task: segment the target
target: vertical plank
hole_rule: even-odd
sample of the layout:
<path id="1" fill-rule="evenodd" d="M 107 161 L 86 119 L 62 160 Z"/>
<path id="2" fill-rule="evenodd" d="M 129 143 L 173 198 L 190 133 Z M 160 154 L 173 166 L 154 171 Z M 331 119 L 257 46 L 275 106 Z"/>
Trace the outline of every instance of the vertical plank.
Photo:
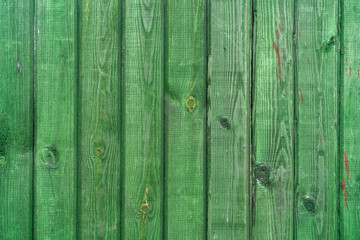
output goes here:
<path id="1" fill-rule="evenodd" d="M 251 1 L 234 1 L 210 0 L 209 10 L 210 25 L 209 30 L 209 67 L 208 71 L 209 97 L 210 105 L 208 115 L 208 126 L 210 133 L 208 140 L 209 162 L 208 233 L 210 239 L 248 239 L 250 226 L 250 199 L 249 185 L 250 173 L 250 123 L 251 111 L 250 107 L 251 61 L 251 46 L 252 10 Z"/>
<path id="2" fill-rule="evenodd" d="M 47 1 L 36 1 L 35 10 L 36 26 L 35 31 L 36 45 L 35 60 L 36 72 L 35 79 L 36 83 L 35 112 L 36 125 L 35 140 L 35 221 L 34 239 L 74 239 L 76 235 L 76 201 L 77 141 L 76 119 L 77 73 L 76 22 L 76 0 L 70 0 L 61 1 L 51 0 Z"/>
<path id="3" fill-rule="evenodd" d="M 293 71 L 294 67 L 293 50 L 294 2 L 285 0 L 265 1 L 255 0 L 254 5 L 255 18 L 254 39 L 254 78 L 253 129 L 254 179 L 253 183 L 254 193 L 252 231 L 253 239 L 292 239 L 293 235 L 294 169 L 293 133 L 294 115 Z"/>
<path id="4" fill-rule="evenodd" d="M 342 25 L 342 42 L 341 49 L 342 53 L 341 86 L 342 86 L 341 93 L 341 143 L 340 160 L 339 162 L 341 171 L 340 178 L 340 185 L 341 189 L 339 192 L 340 196 L 341 228 L 341 239 L 357 239 L 360 235 L 360 220 L 359 216 L 360 212 L 359 204 L 360 200 L 360 158 L 360 151 L 359 147 L 360 133 L 359 123 L 360 115 L 360 102 L 359 98 L 360 88 L 359 81 L 360 57 L 359 59 L 360 49 L 359 35 L 360 27 L 360 9 L 359 2 L 354 0 L 348 0 L 346 1 L 341 1 Z"/>
<path id="5" fill-rule="evenodd" d="M 33 193 L 33 93 L 33 1 L 2 1 L 0 9 L 0 128 L 0 239 L 32 239 Z"/>
<path id="6" fill-rule="evenodd" d="M 79 89 L 80 94 L 79 107 L 79 175 L 78 179 L 79 183 L 78 189 L 79 197 L 78 205 L 79 221 L 78 238 L 83 239 L 119 239 L 120 233 L 121 183 L 120 179 L 121 167 L 120 151 L 121 141 L 120 137 L 121 127 L 120 111 L 121 101 L 121 77 L 120 54 L 121 50 L 120 37 L 121 2 L 117 0 L 107 0 L 95 1 L 81 0 L 79 7 Z"/>
<path id="7" fill-rule="evenodd" d="M 295 13 L 296 17 L 296 98 L 297 117 L 296 126 L 296 177 L 297 181 L 296 190 L 296 239 L 338 239 L 338 216 L 337 199 L 339 186 L 338 179 L 338 75 L 339 55 L 337 45 L 339 39 L 337 34 L 338 24 L 338 2 L 322 0 L 308 0 L 304 1 L 296 1 Z"/>
<path id="8" fill-rule="evenodd" d="M 164 79 L 163 75 L 164 65 L 164 9 L 162 0 L 124 0 L 124 12 L 123 36 L 124 56 L 123 60 L 125 95 L 124 119 L 125 167 L 125 199 L 124 228 L 123 239 L 162 239 L 163 233 L 163 142 L 164 116 Z"/>
<path id="9" fill-rule="evenodd" d="M 166 134 L 165 138 L 166 158 L 166 235 L 167 239 L 204 239 L 206 235 L 205 230 L 206 223 L 205 219 L 206 171 L 204 167 L 206 159 L 206 77 L 205 10 L 206 0 L 175 1 L 171 0 L 166 2 L 166 28 L 165 32 L 166 42 L 166 110 Z"/>

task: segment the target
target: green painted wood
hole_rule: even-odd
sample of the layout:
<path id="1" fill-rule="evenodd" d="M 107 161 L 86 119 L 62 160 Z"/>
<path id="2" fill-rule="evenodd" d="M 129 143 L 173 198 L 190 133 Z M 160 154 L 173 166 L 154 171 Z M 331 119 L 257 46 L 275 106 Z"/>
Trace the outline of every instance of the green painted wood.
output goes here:
<path id="1" fill-rule="evenodd" d="M 209 163 L 208 172 L 209 185 L 208 206 L 208 233 L 210 239 L 249 239 L 250 220 L 250 129 L 251 111 L 250 107 L 251 95 L 250 91 L 251 77 L 251 8 L 251 1 L 233 1 L 211 0 L 209 8 L 210 25 L 209 30 L 209 65 L 208 74 L 209 94 L 208 125 L 209 131 L 208 146 L 210 154 L 208 158 Z"/>
<path id="2" fill-rule="evenodd" d="M 163 233 L 163 155 L 164 105 L 164 14 L 163 1 L 159 0 L 144 1 L 140 0 L 124 0 L 123 44 L 124 49 L 123 68 L 124 93 L 125 103 L 123 114 L 124 121 L 124 134 L 123 138 L 124 144 L 125 167 L 124 188 L 125 192 L 124 196 L 123 239 L 162 239 Z"/>
<path id="3" fill-rule="evenodd" d="M 0 13 L 0 131 L 0 239 L 32 239 L 33 191 L 33 91 L 33 1 L 8 1 L 1 2 Z"/>
<path id="4" fill-rule="evenodd" d="M 341 79 L 341 121 L 341 148 L 339 162 L 341 171 L 340 176 L 340 189 L 339 193 L 340 205 L 341 222 L 340 239 L 348 240 L 353 239 L 358 239 L 360 235 L 360 222 L 359 213 L 360 192 L 359 187 L 360 173 L 360 155 L 359 142 L 360 132 L 359 123 L 360 111 L 359 106 L 360 102 L 359 97 L 360 90 L 359 79 L 360 60 L 359 56 L 360 52 L 359 32 L 360 30 L 360 7 L 358 1 L 350 0 L 345 1 L 341 1 L 342 23 L 341 33 L 342 37 L 341 54 L 342 52 Z"/>
<path id="5" fill-rule="evenodd" d="M 166 119 L 165 138 L 166 160 L 166 223 L 165 234 L 167 239 L 205 239 L 206 217 L 206 168 L 206 80 L 206 30 L 205 32 L 206 0 L 192 0 L 190 1 L 167 1 L 166 6 L 166 28 L 165 32 L 166 44 L 166 96 L 165 103 Z"/>
<path id="6" fill-rule="evenodd" d="M 35 19 L 36 23 L 35 32 L 35 64 L 36 68 L 35 79 L 35 122 L 35 198 L 34 235 L 35 239 L 74 239 L 76 235 L 76 199 L 77 193 L 76 188 L 77 156 L 77 66 L 76 28 L 77 12 L 75 0 L 68 0 L 62 1 L 50 0 L 48 1 L 36 1 L 35 8 Z"/>
<path id="7" fill-rule="evenodd" d="M 294 177 L 294 133 L 294 91 L 293 77 L 294 73 L 293 45 L 294 7 L 293 1 L 278 0 L 274 1 L 254 1 L 254 77 L 253 130 L 253 176 L 253 191 L 252 236 L 254 240 L 277 239 L 293 239 L 293 227 Z"/>
<path id="8" fill-rule="evenodd" d="M 296 191 L 296 239 L 338 239 L 338 179 L 338 80 L 339 52 L 337 46 L 339 39 L 337 34 L 338 26 L 338 2 L 319 0 L 296 1 L 295 11 L 296 19 L 296 76 L 296 107 L 297 111 L 296 130 L 296 178 L 297 182 Z"/>
<path id="9" fill-rule="evenodd" d="M 105 0 L 94 2 L 82 0 L 79 6 L 79 88 L 80 95 L 79 102 L 79 161 L 78 194 L 79 192 L 78 209 L 79 220 L 78 225 L 78 239 L 119 239 L 120 233 L 121 187 L 121 158 L 120 154 L 121 138 L 121 114 L 120 110 L 121 102 L 121 46 L 120 42 L 121 16 L 121 2 L 117 0 Z"/>

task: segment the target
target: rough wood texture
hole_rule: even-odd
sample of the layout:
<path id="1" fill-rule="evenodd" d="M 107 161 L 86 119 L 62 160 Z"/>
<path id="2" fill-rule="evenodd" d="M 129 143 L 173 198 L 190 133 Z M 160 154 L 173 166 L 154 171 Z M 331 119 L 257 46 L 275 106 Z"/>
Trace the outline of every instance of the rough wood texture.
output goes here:
<path id="1" fill-rule="evenodd" d="M 124 9 L 123 38 L 124 54 L 123 67 L 124 71 L 125 101 L 124 115 L 125 123 L 124 127 L 125 161 L 125 190 L 124 199 L 125 205 L 123 235 L 123 239 L 162 239 L 163 233 L 163 142 L 164 116 L 164 57 L 164 12 L 163 1 L 159 0 L 144 1 L 140 0 L 125 0 Z"/>
<path id="2" fill-rule="evenodd" d="M 191 0 L 187 1 L 167 1 L 166 6 L 166 106 L 166 138 L 165 142 L 166 156 L 166 235 L 167 239 L 204 239 L 206 235 L 205 231 L 206 223 L 205 214 L 206 176 L 205 172 L 206 148 L 206 66 L 205 4 L 206 0 Z"/>
<path id="3" fill-rule="evenodd" d="M 293 210 L 294 194 L 293 190 L 294 164 L 293 138 L 294 110 L 293 76 L 294 72 L 293 45 L 294 5 L 293 1 L 282 0 L 268 1 L 255 0 L 254 5 L 255 16 L 254 43 L 254 77 L 253 142 L 254 165 L 253 170 L 253 202 L 252 223 L 253 227 L 252 232 L 253 239 L 265 240 L 270 239 L 293 239 Z"/>
<path id="4" fill-rule="evenodd" d="M 360 177 L 360 151 L 359 147 L 360 143 L 360 130 L 359 126 L 360 112 L 359 108 L 360 104 L 359 96 L 360 92 L 360 72 L 360 60 L 359 56 L 360 52 L 360 43 L 359 39 L 360 25 L 360 9 L 359 2 L 355 0 L 348 0 L 346 1 L 341 1 L 342 15 L 343 15 L 341 32 L 342 36 L 342 41 L 341 50 L 342 54 L 341 85 L 342 86 L 341 93 L 341 149 L 339 157 L 340 159 L 339 164 L 341 170 L 339 187 L 341 188 L 339 192 L 341 219 L 341 239 L 347 240 L 354 239 L 358 239 L 360 235 L 360 207 L 359 209 L 360 195 L 359 183 Z"/>
<path id="5" fill-rule="evenodd" d="M 339 54 L 337 44 L 340 40 L 337 35 L 338 23 L 338 3 L 333 1 L 317 0 L 296 1 L 295 11 L 296 19 L 296 97 L 297 120 L 296 129 L 296 178 L 297 182 L 296 191 L 296 239 L 338 239 L 338 210 L 337 206 L 338 186 L 338 86 Z"/>
<path id="6" fill-rule="evenodd" d="M 0 131 L 0 239 L 31 239 L 32 235 L 33 193 L 33 85 L 33 1 L 7 1 L 1 2 L 0 13 Z"/>
<path id="7" fill-rule="evenodd" d="M 210 134 L 208 138 L 209 157 L 208 158 L 209 164 L 208 229 L 209 239 L 248 239 L 250 226 L 250 194 L 249 190 L 250 168 L 250 123 L 251 111 L 250 107 L 251 61 L 251 1 L 234 1 L 211 0 L 209 8 L 210 25 L 209 30 L 209 65 L 208 73 L 209 95 L 208 126 Z"/>
<path id="8" fill-rule="evenodd" d="M 34 235 L 35 239 L 74 239 L 76 235 L 76 204 L 77 138 L 76 123 L 77 66 L 76 29 L 77 12 L 75 0 L 67 0 L 61 1 L 49 0 L 47 1 L 36 1 L 35 11 L 36 25 L 35 32 L 36 44 L 35 49 L 36 65 L 35 85 L 36 83 L 35 100 L 36 105 L 35 114 L 36 123 L 35 142 L 35 210 Z"/>
<path id="9" fill-rule="evenodd" d="M 121 169 L 120 147 L 121 117 L 120 109 L 121 103 L 121 75 L 120 54 L 121 50 L 120 37 L 121 1 L 115 0 L 105 0 L 94 2 L 81 0 L 79 10 L 79 90 L 80 94 L 79 107 L 79 147 L 80 155 L 79 183 L 78 187 L 79 199 L 78 211 L 79 217 L 78 237 L 82 239 L 119 239 L 120 235 L 121 185 L 120 173 Z"/>

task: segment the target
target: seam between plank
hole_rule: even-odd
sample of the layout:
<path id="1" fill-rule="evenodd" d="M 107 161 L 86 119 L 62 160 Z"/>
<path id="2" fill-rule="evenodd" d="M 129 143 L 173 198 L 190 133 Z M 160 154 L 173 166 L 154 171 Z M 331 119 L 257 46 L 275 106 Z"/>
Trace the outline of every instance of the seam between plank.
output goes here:
<path id="1" fill-rule="evenodd" d="M 296 115 L 297 109 L 296 104 L 297 96 L 296 91 L 297 87 L 296 74 L 296 28 L 297 30 L 296 21 L 296 16 L 297 18 L 296 11 L 297 1 L 294 1 L 294 15 L 293 22 L 294 20 L 293 27 L 293 232 L 292 232 L 294 240 L 297 239 L 297 226 L 296 222 L 297 206 L 297 196 L 296 192 L 297 188 L 297 173 L 296 169 L 297 151 L 296 138 L 297 130 L 296 125 L 297 127 L 297 120 Z"/>
<path id="2" fill-rule="evenodd" d="M 251 65 L 250 80 L 250 110 L 251 114 L 250 121 L 250 161 L 249 165 L 250 171 L 249 177 L 250 203 L 250 214 L 249 219 L 250 217 L 250 223 L 248 228 L 249 234 L 249 239 L 252 240 L 253 223 L 254 209 L 253 202 L 254 204 L 253 193 L 253 167 L 253 127 L 254 115 L 253 111 L 254 105 L 253 106 L 254 100 L 254 35 L 255 21 L 254 6 L 255 0 L 252 0 L 251 3 L 251 58 L 250 63 L 251 61 L 250 67 Z"/>
<path id="3" fill-rule="evenodd" d="M 35 239 L 35 208 L 36 192 L 35 185 L 36 187 L 35 180 L 36 173 L 35 166 L 36 168 L 35 159 L 36 136 L 36 23 L 37 25 L 36 18 L 36 1 L 34 0 L 33 3 L 33 14 L 34 12 L 33 19 L 33 154 L 32 158 L 33 156 L 32 183 L 32 214 L 32 239 Z"/>

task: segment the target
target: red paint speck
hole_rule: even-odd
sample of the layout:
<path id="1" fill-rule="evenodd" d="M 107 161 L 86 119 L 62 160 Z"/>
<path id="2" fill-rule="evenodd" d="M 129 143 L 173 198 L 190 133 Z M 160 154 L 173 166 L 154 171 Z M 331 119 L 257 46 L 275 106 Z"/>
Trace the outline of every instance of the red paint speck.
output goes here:
<path id="1" fill-rule="evenodd" d="M 307 61 L 308 59 L 308 66 L 310 66 L 309 59 L 308 57 Z"/>
<path id="2" fill-rule="evenodd" d="M 278 24 L 280 32 L 281 32 L 281 28 L 280 24 Z"/>
<path id="3" fill-rule="evenodd" d="M 300 87 L 299 91 L 300 89 L 301 102 L 303 105 L 303 97 L 302 92 Z"/>
<path id="4" fill-rule="evenodd" d="M 348 201 L 348 196 L 346 186 L 345 180 L 343 178 L 343 190 L 345 194 L 346 207 L 347 205 L 348 207 L 348 202 L 347 199 Z"/>
<path id="5" fill-rule="evenodd" d="M 263 196 L 265 200 L 265 193 L 263 193 Z"/>
<path id="6" fill-rule="evenodd" d="M 280 86 L 282 82 L 281 71 L 281 60 L 280 55 L 276 42 L 273 42 L 273 45 L 277 55 L 279 64 L 279 72 L 280 84 Z"/>
<path id="7" fill-rule="evenodd" d="M 346 10 L 346 6 L 344 2 L 345 11 Z"/>
<path id="8" fill-rule="evenodd" d="M 322 141 L 321 134 L 319 130 L 320 143 L 321 145 Z"/>
<path id="9" fill-rule="evenodd" d="M 280 35 L 278 30 L 276 30 L 276 34 L 277 38 L 280 38 Z"/>
<path id="10" fill-rule="evenodd" d="M 346 62 L 347 64 L 347 60 L 346 58 Z"/>
<path id="11" fill-rule="evenodd" d="M 345 164 L 347 171 L 347 175 L 349 181 L 349 163 L 348 158 L 346 152 L 344 152 L 345 160 Z"/>
<path id="12" fill-rule="evenodd" d="M 299 30 L 298 34 L 299 32 L 299 39 L 301 37 L 300 30 Z"/>
<path id="13" fill-rule="evenodd" d="M 346 48 L 344 45 L 344 53 Z"/>
<path id="14" fill-rule="evenodd" d="M 349 77 L 351 77 L 351 70 L 352 68 L 350 66 L 349 71 Z"/>

